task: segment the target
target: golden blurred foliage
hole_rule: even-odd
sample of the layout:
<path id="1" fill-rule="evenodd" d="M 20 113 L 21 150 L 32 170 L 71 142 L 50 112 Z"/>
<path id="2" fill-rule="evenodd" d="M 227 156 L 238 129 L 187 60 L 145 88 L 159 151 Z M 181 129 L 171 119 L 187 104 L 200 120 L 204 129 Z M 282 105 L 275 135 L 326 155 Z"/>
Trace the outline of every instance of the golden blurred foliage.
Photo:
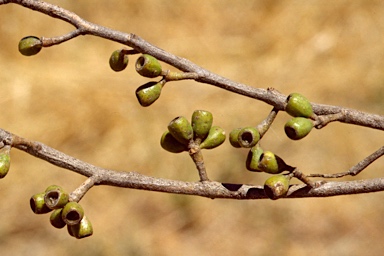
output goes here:
<path id="1" fill-rule="evenodd" d="M 94 227 L 94 236 L 79 241 L 69 236 L 65 230 L 57 230 L 49 225 L 49 216 L 35 216 L 29 208 L 29 197 L 52 184 L 57 184 L 72 192 L 85 178 L 13 149 L 11 169 L 8 176 L 0 182 L 0 241 L 1 255 L 307 255 L 381 255 L 384 248 L 382 237 L 384 207 L 382 203 L 384 193 L 379 193 L 320 199 L 269 200 L 249 201 L 219 200 L 106 187 L 94 187 L 81 202 Z M 384 1 L 319 1 L 236 1 L 222 0 L 170 1 L 158 0 L 50 1 L 78 14 L 86 20 L 121 31 L 136 34 L 153 44 L 170 52 L 189 59 L 202 67 L 236 81 L 260 88 L 273 87 L 286 94 L 300 92 L 314 102 L 348 107 L 384 115 Z M 221 125 L 228 133 L 234 128 L 256 124 L 263 120 L 271 109 L 268 105 L 207 85 L 184 81 L 167 84 L 159 100 L 152 107 L 142 108 L 135 97 L 135 88 L 149 81 L 134 72 L 135 55 L 131 57 L 129 66 L 124 72 L 114 73 L 108 66 L 109 55 L 121 45 L 91 36 L 79 37 L 60 45 L 43 49 L 37 56 L 23 57 L 17 50 L 18 40 L 27 35 L 50 37 L 64 34 L 74 29 L 71 25 L 14 4 L 0 6 L 1 66 L 0 78 L 2 91 L 0 120 L 2 128 L 24 137 L 39 141 L 75 157 L 99 166 L 118 170 L 135 171 L 152 176 L 193 181 L 199 179 L 194 165 L 187 154 L 170 154 L 161 149 L 159 140 L 169 121 L 180 114 L 190 118 L 195 108 L 213 112 L 214 125 Z M 283 126 L 289 117 L 283 112 L 262 141 L 262 146 L 277 153 L 290 164 L 298 166 L 304 173 L 331 173 L 345 171 L 382 146 L 384 141 L 383 132 L 334 122 L 322 130 L 314 131 L 302 141 L 291 141 L 284 135 Z M 247 150 L 235 149 L 227 143 L 218 148 L 204 153 L 209 177 L 216 181 L 262 184 L 268 175 L 246 172 L 244 164 Z M 378 177 L 383 176 L 384 159 L 380 159 L 354 179 Z"/>

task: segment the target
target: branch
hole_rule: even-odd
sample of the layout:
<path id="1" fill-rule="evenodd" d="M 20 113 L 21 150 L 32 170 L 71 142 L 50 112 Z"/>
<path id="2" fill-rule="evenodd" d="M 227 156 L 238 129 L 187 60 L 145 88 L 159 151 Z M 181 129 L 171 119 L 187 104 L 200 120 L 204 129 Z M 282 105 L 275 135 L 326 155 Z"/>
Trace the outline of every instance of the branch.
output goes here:
<path id="1" fill-rule="evenodd" d="M 74 13 L 52 4 L 37 0 L 0 0 L 0 5 L 10 3 L 14 3 L 64 21 L 73 25 L 77 29 L 62 37 L 50 38 L 42 38 L 43 46 L 46 47 L 61 43 L 80 35 L 91 35 L 101 37 L 133 48 L 135 51 L 149 54 L 164 62 L 169 64 L 178 69 L 185 72 L 195 73 L 193 79 L 198 82 L 209 84 L 241 95 L 259 100 L 273 106 L 278 111 L 285 109 L 287 96 L 273 89 L 266 89 L 256 88 L 232 81 L 202 68 L 188 60 L 174 55 L 163 50 L 147 42 L 135 34 L 129 34 L 111 29 L 86 21 Z M 319 104 L 315 103 L 311 103 L 315 114 L 319 116 L 332 114 L 343 113 L 336 121 L 373 128 L 375 129 L 384 130 L 384 116 L 381 115 L 371 114 L 348 108 Z"/>
<path id="2" fill-rule="evenodd" d="M 257 186 L 241 184 L 234 184 L 222 183 L 214 181 L 192 182 L 179 181 L 152 177 L 140 174 L 136 172 L 126 172 L 110 170 L 98 167 L 69 156 L 42 143 L 25 139 L 0 128 L 0 140 L 3 144 L 12 146 L 59 167 L 67 169 L 90 178 L 77 190 L 72 193 L 72 197 L 77 201 L 82 197 L 91 186 L 96 185 L 104 185 L 170 193 L 200 196 L 209 198 L 244 199 L 267 199 L 262 186 Z M 316 181 L 312 188 L 304 184 L 296 185 L 291 185 L 286 198 L 321 197 L 325 197 L 342 195 L 384 191 L 384 178 L 375 178 L 377 179 L 337 182 Z"/>

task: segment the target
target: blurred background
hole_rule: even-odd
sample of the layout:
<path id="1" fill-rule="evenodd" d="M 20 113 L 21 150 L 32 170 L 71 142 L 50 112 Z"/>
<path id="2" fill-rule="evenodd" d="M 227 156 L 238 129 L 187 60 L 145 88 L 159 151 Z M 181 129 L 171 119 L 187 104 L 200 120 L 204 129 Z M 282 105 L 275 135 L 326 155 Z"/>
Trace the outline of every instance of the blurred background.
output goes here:
<path id="1" fill-rule="evenodd" d="M 49 225 L 49 215 L 34 215 L 29 206 L 29 198 L 53 183 L 72 191 L 86 179 L 82 176 L 56 167 L 15 149 L 12 153 L 12 167 L 6 178 L 0 181 L 0 246 L 2 255 L 209 255 L 382 255 L 384 247 L 382 240 L 384 205 L 384 193 L 307 199 L 239 201 L 202 198 L 101 186 L 91 189 L 81 202 L 94 227 L 94 235 L 81 241 L 70 237 L 65 230 L 57 230 Z M 300 92 L 314 102 L 348 107 L 384 115 L 384 1 L 238 1 L 220 0 L 170 1 L 158 0 L 50 1 L 76 13 L 88 21 L 128 33 L 134 33 L 160 48 L 190 60 L 211 71 L 241 83 L 260 88 L 274 87 L 283 93 Z M 150 176 L 189 181 L 199 180 L 188 154 L 169 154 L 159 146 L 160 137 L 173 117 L 183 115 L 189 118 L 197 108 L 213 112 L 214 125 L 221 125 L 228 133 L 234 128 L 259 124 L 272 108 L 266 104 L 207 85 L 188 81 L 167 84 L 159 100 L 147 108 L 140 107 L 135 96 L 135 88 L 149 81 L 134 72 L 136 56 L 132 56 L 127 70 L 116 74 L 109 67 L 108 60 L 111 53 L 123 46 L 96 37 L 83 36 L 57 46 L 43 49 L 37 56 L 23 57 L 16 48 L 21 37 L 30 35 L 49 37 L 62 35 L 74 29 L 71 25 L 14 4 L 0 6 L 1 128 L 21 136 L 42 142 L 65 153 L 98 166 L 123 171 L 136 171 Z M 282 112 L 262 141 L 263 148 L 274 152 L 306 173 L 332 173 L 345 171 L 382 146 L 384 141 L 384 132 L 335 122 L 321 130 L 315 130 L 302 141 L 291 141 L 284 135 L 283 126 L 290 116 Z M 268 175 L 247 172 L 243 166 L 248 150 L 233 149 L 228 142 L 216 149 L 204 152 L 209 177 L 220 182 L 263 184 Z M 380 159 L 353 179 L 383 177 L 384 159 Z"/>

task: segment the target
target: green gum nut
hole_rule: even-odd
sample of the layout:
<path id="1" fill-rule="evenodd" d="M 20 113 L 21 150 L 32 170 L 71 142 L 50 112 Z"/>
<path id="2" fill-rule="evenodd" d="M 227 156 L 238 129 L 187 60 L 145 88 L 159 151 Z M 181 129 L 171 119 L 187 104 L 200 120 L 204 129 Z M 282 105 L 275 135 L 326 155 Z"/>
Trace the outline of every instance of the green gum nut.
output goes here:
<path id="1" fill-rule="evenodd" d="M 20 53 L 25 56 L 30 56 L 35 55 L 40 52 L 40 51 L 42 48 L 42 42 L 38 37 L 32 36 L 29 36 L 22 38 L 19 43 L 18 48 Z"/>
<path id="2" fill-rule="evenodd" d="M 290 171 L 292 167 L 288 166 L 282 159 L 270 151 L 265 151 L 261 154 L 259 162 L 259 169 L 263 171 L 264 172 L 272 174 L 276 174 L 280 173 L 284 171 Z"/>
<path id="3" fill-rule="evenodd" d="M 62 218 L 64 222 L 68 225 L 74 225 L 80 223 L 84 215 L 84 211 L 80 204 L 79 204 L 76 202 L 68 202 L 64 207 L 62 211 Z"/>
<path id="4" fill-rule="evenodd" d="M 253 147 L 252 147 L 249 152 L 246 161 L 246 166 L 247 170 L 254 172 L 262 172 L 262 171 L 259 167 L 259 163 L 260 157 L 263 153 L 263 149 L 258 145 L 257 145 Z"/>
<path id="5" fill-rule="evenodd" d="M 197 110 L 193 112 L 191 123 L 193 130 L 195 139 L 198 138 L 202 140 L 203 140 L 207 137 L 212 126 L 213 120 L 213 118 L 212 113 L 202 110 Z"/>
<path id="6" fill-rule="evenodd" d="M 256 145 L 257 143 L 260 139 L 260 134 L 256 127 L 247 127 L 241 129 L 238 134 L 238 142 L 241 147 L 246 148 L 250 148 Z"/>
<path id="7" fill-rule="evenodd" d="M 5 177 L 9 171 L 10 167 L 10 151 L 11 147 L 9 146 L 5 146 L 1 149 L 0 150 L 0 179 Z"/>
<path id="8" fill-rule="evenodd" d="M 211 128 L 207 137 L 200 145 L 200 148 L 203 149 L 212 149 L 219 146 L 220 145 L 225 141 L 226 137 L 225 131 L 220 127 L 216 126 L 211 127 Z"/>
<path id="9" fill-rule="evenodd" d="M 152 56 L 147 54 L 144 54 L 137 59 L 135 67 L 137 72 L 141 75 L 145 77 L 152 78 L 160 76 L 162 73 L 162 69 L 161 65 L 157 59 Z"/>
<path id="10" fill-rule="evenodd" d="M 272 200 L 276 200 L 280 198 L 285 197 L 288 191 L 290 178 L 285 175 L 276 175 L 267 179 L 264 184 L 264 191 L 267 196 Z"/>
<path id="11" fill-rule="evenodd" d="M 295 140 L 299 140 L 303 138 L 309 134 L 313 127 L 313 121 L 309 119 L 301 117 L 295 117 L 290 120 L 285 124 L 284 129 L 286 134 L 290 139 Z"/>
<path id="12" fill-rule="evenodd" d="M 57 209 L 53 211 L 50 216 L 50 221 L 51 225 L 55 227 L 56 228 L 60 229 L 64 227 L 65 227 L 66 223 L 63 221 L 62 216 L 62 209 Z"/>
<path id="13" fill-rule="evenodd" d="M 122 50 L 115 50 L 111 55 L 109 60 L 109 64 L 112 70 L 113 70 L 116 72 L 117 72 L 124 70 L 127 66 L 129 61 L 128 56 L 129 55 L 124 54 Z"/>
<path id="14" fill-rule="evenodd" d="M 287 102 L 286 108 L 285 111 L 289 114 L 294 117 L 305 117 L 310 118 L 313 114 L 313 110 L 309 100 L 302 95 L 298 93 L 291 93 L 287 98 L 286 102 Z"/>
<path id="15" fill-rule="evenodd" d="M 34 195 L 33 195 L 30 200 L 30 206 L 32 210 L 35 214 L 44 214 L 49 212 L 52 211 L 51 209 L 46 206 L 44 199 L 45 193 L 39 193 Z"/>
<path id="16" fill-rule="evenodd" d="M 183 116 L 179 116 L 174 119 L 169 123 L 168 128 L 169 131 L 174 138 L 181 143 L 185 145 L 188 145 L 191 139 L 193 139 L 193 129 L 191 125 L 188 120 L 184 117 Z"/>
<path id="17" fill-rule="evenodd" d="M 80 223 L 79 223 L 75 225 L 69 225 L 67 229 L 69 234 L 74 237 L 78 239 L 81 239 L 92 235 L 93 233 L 93 228 L 91 223 L 87 216 L 84 216 Z"/>
<path id="18" fill-rule="evenodd" d="M 160 143 L 162 148 L 172 153 L 182 153 L 180 152 L 188 151 L 188 146 L 184 144 L 181 143 L 173 137 L 169 131 L 167 131 L 162 135 Z"/>
<path id="19" fill-rule="evenodd" d="M 239 128 L 232 130 L 229 135 L 229 140 L 231 145 L 236 148 L 241 148 L 241 144 L 240 146 L 238 138 L 239 137 L 239 133 L 242 129 L 243 128 Z"/>
<path id="20" fill-rule="evenodd" d="M 69 198 L 69 194 L 65 192 L 64 191 L 60 186 L 55 185 L 51 185 L 46 189 L 44 198 L 46 206 L 51 209 L 58 209 L 64 207 L 68 202 Z"/>
<path id="21" fill-rule="evenodd" d="M 153 81 L 145 84 L 137 88 L 136 92 L 136 96 L 141 106 L 145 107 L 149 106 L 155 102 L 160 96 L 163 85 L 163 83 L 159 82 L 153 82 Z"/>

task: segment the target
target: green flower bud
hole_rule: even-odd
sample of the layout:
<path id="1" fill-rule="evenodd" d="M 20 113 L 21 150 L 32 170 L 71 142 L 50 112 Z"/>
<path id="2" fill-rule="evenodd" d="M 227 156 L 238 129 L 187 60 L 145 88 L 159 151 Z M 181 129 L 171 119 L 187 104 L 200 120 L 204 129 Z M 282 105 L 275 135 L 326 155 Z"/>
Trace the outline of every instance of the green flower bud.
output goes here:
<path id="1" fill-rule="evenodd" d="M 260 155 L 259 165 L 259 169 L 263 171 L 264 172 L 272 174 L 276 174 L 280 173 L 284 171 L 288 171 L 291 172 L 294 168 L 286 164 L 280 157 L 269 151 L 264 151 L 264 153 Z"/>
<path id="2" fill-rule="evenodd" d="M 153 81 L 145 84 L 137 88 L 136 92 L 136 96 L 141 106 L 145 107 L 149 106 L 157 100 L 160 96 L 163 85 L 163 83 L 161 82 L 153 82 Z"/>
<path id="3" fill-rule="evenodd" d="M 262 172 L 262 171 L 259 167 L 259 163 L 260 157 L 263 153 L 263 149 L 257 144 L 257 145 L 251 148 L 248 154 L 246 161 L 246 166 L 247 170 L 255 172 Z"/>
<path id="4" fill-rule="evenodd" d="M 226 137 L 225 131 L 220 127 L 216 126 L 211 127 L 211 128 L 207 137 L 200 145 L 200 148 L 203 149 L 212 149 L 219 146 L 220 145 L 225 141 Z"/>
<path id="5" fill-rule="evenodd" d="M 233 130 L 232 130 L 229 136 L 229 140 L 231 145 L 236 148 L 241 148 L 241 145 L 239 143 L 239 138 L 238 140 L 239 134 L 239 132 L 243 129 L 241 128 L 237 128 Z"/>
<path id="6" fill-rule="evenodd" d="M 247 127 L 240 130 L 238 136 L 238 142 L 241 147 L 248 148 L 255 146 L 260 139 L 260 134 L 256 127 Z"/>
<path id="7" fill-rule="evenodd" d="M 46 189 L 44 198 L 46 206 L 51 209 L 58 209 L 64 207 L 68 202 L 69 198 L 69 194 L 64 192 L 64 190 L 59 186 L 55 185 L 51 185 Z"/>
<path id="8" fill-rule="evenodd" d="M 7 174 L 10 168 L 10 151 L 11 147 L 9 146 L 5 146 L 1 149 L 0 150 L 0 179 L 5 177 Z"/>
<path id="9" fill-rule="evenodd" d="M 202 140 L 203 140 L 207 137 L 210 130 L 212 126 L 213 118 L 212 113 L 202 110 L 197 110 L 193 112 L 191 124 L 193 129 L 195 139 L 198 138 Z"/>
<path id="10" fill-rule="evenodd" d="M 45 193 L 40 193 L 33 195 L 30 200 L 30 206 L 32 210 L 35 214 L 43 214 L 47 213 L 51 211 L 46 205 L 44 199 Z"/>
<path id="11" fill-rule="evenodd" d="M 129 55 L 124 54 L 122 50 L 115 50 L 111 55 L 109 60 L 109 64 L 112 70 L 116 71 L 117 72 L 124 70 L 127 66 L 129 61 L 128 56 Z"/>
<path id="12" fill-rule="evenodd" d="M 188 146 L 184 144 L 181 143 L 173 137 L 169 131 L 167 131 L 162 135 L 160 143 L 163 149 L 173 153 L 180 153 L 184 151 L 188 151 Z"/>
<path id="13" fill-rule="evenodd" d="M 53 211 L 50 216 L 50 222 L 53 227 L 60 229 L 62 228 L 67 224 L 63 221 L 62 216 L 62 209 L 57 209 Z"/>
<path id="14" fill-rule="evenodd" d="M 84 238 L 92 235 L 93 233 L 93 228 L 91 223 L 87 216 L 84 216 L 82 220 L 78 224 L 74 225 L 69 225 L 67 226 L 68 232 L 71 236 L 75 237 L 78 239 Z"/>
<path id="15" fill-rule="evenodd" d="M 18 46 L 19 51 L 22 55 L 29 56 L 35 55 L 40 52 L 40 51 L 42 48 L 42 41 L 38 38 L 34 36 L 28 36 L 21 39 Z"/>
<path id="16" fill-rule="evenodd" d="M 284 175 L 276 175 L 269 178 L 265 181 L 264 187 L 264 191 L 265 193 L 270 199 L 275 200 L 286 196 L 287 192 L 288 192 L 290 179 L 288 176 Z"/>
<path id="17" fill-rule="evenodd" d="M 287 105 L 285 111 L 289 114 L 294 117 L 310 117 L 314 114 L 313 113 L 312 107 L 308 99 L 306 98 L 302 95 L 298 93 L 291 93 L 287 98 Z"/>
<path id="18" fill-rule="evenodd" d="M 152 56 L 147 54 L 144 54 L 137 59 L 135 67 L 137 72 L 141 75 L 145 77 L 152 78 L 160 76 L 162 73 L 162 69 L 161 65 L 156 58 Z"/>
<path id="19" fill-rule="evenodd" d="M 295 117 L 288 121 L 285 125 L 284 129 L 286 134 L 290 139 L 295 140 L 299 140 L 303 138 L 309 134 L 312 129 L 314 125 L 312 120 L 302 117 Z"/>
<path id="20" fill-rule="evenodd" d="M 62 218 L 64 222 L 68 225 L 74 225 L 80 223 L 84 215 L 84 211 L 80 204 L 76 202 L 68 202 L 64 207 L 62 211 Z"/>
<path id="21" fill-rule="evenodd" d="M 168 128 L 169 131 L 176 140 L 185 145 L 188 145 L 190 140 L 193 139 L 193 129 L 191 125 L 188 120 L 184 117 L 183 116 L 179 116 L 174 119 L 169 123 Z"/>

